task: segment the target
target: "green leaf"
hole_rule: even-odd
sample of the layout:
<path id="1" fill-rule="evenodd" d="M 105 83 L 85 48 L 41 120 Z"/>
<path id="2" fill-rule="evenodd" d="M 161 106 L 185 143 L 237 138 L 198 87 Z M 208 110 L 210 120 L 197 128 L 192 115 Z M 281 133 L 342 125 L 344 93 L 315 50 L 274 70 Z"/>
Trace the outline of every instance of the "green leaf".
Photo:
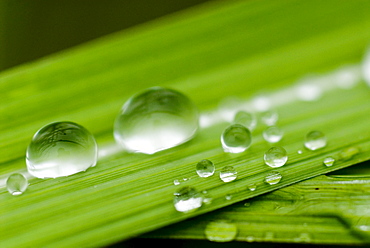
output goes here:
<path id="1" fill-rule="evenodd" d="M 48 58 L 4 72 L 0 76 L 0 132 L 1 174 L 3 180 L 14 171 L 25 171 L 24 153 L 32 136 L 40 127 L 53 121 L 67 120 L 76 122 L 86 127 L 96 136 L 101 153 L 97 166 L 74 176 L 49 180 L 31 179 L 29 189 L 19 197 L 10 196 L 4 187 L 0 190 L 1 239 L 1 247 L 44 246 L 102 246 L 125 239 L 280 188 L 299 181 L 367 160 L 370 156 L 368 87 L 360 83 L 350 90 L 339 89 L 334 82 L 327 82 L 321 99 L 314 102 L 302 102 L 295 99 L 295 86 L 291 83 L 311 72 L 327 72 L 348 63 L 359 63 L 370 36 L 368 9 L 370 5 L 369 1 L 312 1 L 308 2 L 288 1 L 249 1 L 245 2 L 215 2 L 86 44 Z M 135 93 L 155 85 L 170 87 L 179 90 L 189 96 L 201 110 L 203 127 L 192 141 L 178 147 L 152 155 L 129 154 L 116 151 L 112 135 L 113 120 L 124 102 Z M 280 116 L 279 124 L 286 134 L 280 144 L 288 151 L 289 159 L 285 167 L 275 169 L 284 176 L 278 184 L 270 185 L 262 182 L 271 169 L 263 163 L 263 154 L 270 146 L 261 137 L 262 125 L 255 131 L 251 148 L 243 153 L 235 155 L 224 154 L 220 144 L 220 135 L 227 124 L 221 117 L 218 105 L 225 97 L 236 96 L 249 106 L 251 98 L 262 91 L 267 92 Z M 183 186 L 191 185 L 200 191 L 206 190 L 213 198 L 212 203 L 190 213 L 178 213 L 173 206 L 173 193 Z M 225 184 L 215 175 L 209 179 L 199 178 L 195 172 L 195 163 L 204 158 L 212 160 L 217 168 L 217 174 L 223 166 L 232 165 L 238 172 L 238 180 Z M 328 137 L 328 146 L 315 152 L 306 150 L 301 155 L 304 135 L 314 129 L 323 131 Z M 356 147 L 360 152 L 345 160 L 339 153 L 348 147 Z M 334 166 L 328 168 L 321 163 L 329 155 L 338 158 Z M 191 178 L 179 186 L 172 185 L 174 179 Z M 258 190 L 251 192 L 246 189 L 251 182 L 257 184 Z M 211 122 L 205 123 L 208 117 L 217 117 Z M 232 194 L 232 200 L 224 200 L 227 194 Z"/>
<path id="2" fill-rule="evenodd" d="M 325 175 L 313 178 L 243 202 L 235 204 L 229 207 L 149 233 L 142 237 L 153 238 L 206 239 L 205 231 L 208 224 L 220 221 L 231 223 L 236 226 L 237 234 L 234 240 L 248 242 L 312 243 L 317 244 L 363 245 L 370 243 L 370 215 L 368 209 L 370 199 L 368 194 L 370 182 L 368 166 L 370 162 L 366 162 L 351 168 L 356 170 L 344 170 L 331 175 Z"/>

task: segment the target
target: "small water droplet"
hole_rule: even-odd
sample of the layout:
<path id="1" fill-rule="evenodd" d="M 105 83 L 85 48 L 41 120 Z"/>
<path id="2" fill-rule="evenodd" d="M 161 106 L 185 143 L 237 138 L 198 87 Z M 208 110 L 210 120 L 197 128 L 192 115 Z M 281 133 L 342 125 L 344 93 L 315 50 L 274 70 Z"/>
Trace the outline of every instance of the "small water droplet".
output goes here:
<path id="1" fill-rule="evenodd" d="M 275 143 L 279 142 L 282 138 L 283 136 L 283 132 L 279 127 L 275 126 L 271 126 L 269 127 L 263 131 L 263 136 L 266 141 L 270 143 Z"/>
<path id="2" fill-rule="evenodd" d="M 190 212 L 195 210 L 201 207 L 203 202 L 203 198 L 201 194 L 195 189 L 191 187 L 187 186 L 186 186 L 174 193 L 174 206 L 177 211 L 182 212 Z"/>
<path id="3" fill-rule="evenodd" d="M 279 117 L 277 111 L 271 109 L 261 113 L 261 119 L 262 123 L 263 123 L 268 126 L 274 126 L 277 122 Z"/>
<path id="4" fill-rule="evenodd" d="M 7 189 L 10 194 L 15 195 L 20 195 L 24 192 L 25 192 L 28 186 L 28 181 L 22 174 L 18 173 L 12 173 L 8 178 L 6 182 Z"/>
<path id="5" fill-rule="evenodd" d="M 311 242 L 311 237 L 309 233 L 301 233 L 296 239 L 295 237 L 295 241 L 298 242 L 303 242 L 307 243 Z"/>
<path id="6" fill-rule="evenodd" d="M 326 157 L 323 162 L 325 166 L 326 165 L 328 167 L 332 166 L 334 164 L 335 160 L 333 157 Z"/>
<path id="7" fill-rule="evenodd" d="M 230 182 L 236 179 L 237 177 L 237 173 L 233 166 L 224 166 L 220 172 L 220 179 L 224 182 Z"/>
<path id="8" fill-rule="evenodd" d="M 227 194 L 225 197 L 226 200 L 231 200 L 232 199 L 232 195 L 231 194 Z"/>
<path id="9" fill-rule="evenodd" d="M 238 230 L 236 225 L 235 224 L 228 221 L 223 220 L 220 220 L 216 221 L 212 221 L 208 223 L 206 227 L 204 232 L 206 237 L 209 241 L 218 242 L 229 242 L 234 240 L 237 234 Z"/>
<path id="10" fill-rule="evenodd" d="M 209 177 L 213 175 L 215 171 L 215 167 L 212 161 L 205 159 L 197 163 L 196 167 L 196 171 L 199 176 L 205 178 L 205 177 Z"/>
<path id="11" fill-rule="evenodd" d="M 248 189 L 251 191 L 255 191 L 257 187 L 257 185 L 253 183 L 253 184 L 248 185 Z"/>
<path id="12" fill-rule="evenodd" d="M 254 242 L 255 241 L 255 237 L 253 236 L 247 236 L 246 239 L 247 242 Z"/>
<path id="13" fill-rule="evenodd" d="M 265 164 L 273 168 L 275 168 L 283 166 L 287 162 L 288 158 L 286 150 L 282 147 L 278 147 L 272 147 L 267 151 L 265 152 L 264 157 Z"/>
<path id="14" fill-rule="evenodd" d="M 265 182 L 271 185 L 274 185 L 280 182 L 282 178 L 282 175 L 278 172 L 276 171 L 272 171 L 268 173 L 265 178 Z"/>
<path id="15" fill-rule="evenodd" d="M 298 150 L 297 152 L 298 154 L 302 154 L 303 153 L 302 150 Z"/>
<path id="16" fill-rule="evenodd" d="M 39 178 L 54 178 L 71 175 L 85 170 L 96 165 L 97 159 L 97 145 L 95 139 L 92 134 L 83 127 L 75 123 L 69 122 L 54 122 L 43 127 L 33 136 L 32 140 L 27 149 L 26 161 L 28 172 L 32 175 Z"/>
<path id="17" fill-rule="evenodd" d="M 251 203 L 250 202 L 246 202 L 245 204 L 244 202 L 244 207 L 250 207 L 251 205 Z"/>
<path id="18" fill-rule="evenodd" d="M 327 140 L 324 134 L 320 131 L 311 131 L 306 135 L 305 142 L 304 144 L 307 149 L 312 150 L 317 150 L 325 147 L 327 143 Z"/>
<path id="19" fill-rule="evenodd" d="M 257 124 L 257 119 L 255 115 L 251 113 L 244 111 L 241 111 L 237 112 L 234 118 L 234 124 L 240 124 L 246 127 L 250 130 L 253 131 L 255 128 Z"/>
<path id="20" fill-rule="evenodd" d="M 225 152 L 234 153 L 239 153 L 244 151 L 250 147 L 252 140 L 251 132 L 245 126 L 238 124 L 233 124 L 224 130 L 223 134 L 221 136 L 221 143 L 223 148 Z"/>
<path id="21" fill-rule="evenodd" d="M 344 148 L 341 152 L 340 150 L 339 156 L 340 160 L 344 160 L 344 161 L 352 159 L 356 154 L 360 153 L 360 149 L 358 147 L 352 146 L 350 147 Z"/>
<path id="22" fill-rule="evenodd" d="M 139 94 L 133 96 L 124 104 L 120 113 L 115 120 L 114 129 L 114 136 L 117 142 L 129 151 L 150 154 L 179 145 L 191 139 L 195 134 L 198 128 L 198 110 L 188 97 L 177 91 L 160 87 L 153 87 Z"/>
<path id="23" fill-rule="evenodd" d="M 177 179 L 176 179 L 173 181 L 174 185 L 180 185 L 181 182 Z"/>

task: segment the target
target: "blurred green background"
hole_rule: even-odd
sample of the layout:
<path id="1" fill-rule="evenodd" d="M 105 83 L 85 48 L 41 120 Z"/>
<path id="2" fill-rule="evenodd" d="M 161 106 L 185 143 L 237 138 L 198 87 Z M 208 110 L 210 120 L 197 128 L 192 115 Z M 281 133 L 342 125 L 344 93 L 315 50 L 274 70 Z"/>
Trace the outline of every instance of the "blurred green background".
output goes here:
<path id="1" fill-rule="evenodd" d="M 54 0 L 50 1 L 46 0 L 0 0 L 0 71 L 47 55 L 85 42 L 107 34 L 134 26 L 160 17 L 208 1 L 206 0 L 106 0 Z"/>

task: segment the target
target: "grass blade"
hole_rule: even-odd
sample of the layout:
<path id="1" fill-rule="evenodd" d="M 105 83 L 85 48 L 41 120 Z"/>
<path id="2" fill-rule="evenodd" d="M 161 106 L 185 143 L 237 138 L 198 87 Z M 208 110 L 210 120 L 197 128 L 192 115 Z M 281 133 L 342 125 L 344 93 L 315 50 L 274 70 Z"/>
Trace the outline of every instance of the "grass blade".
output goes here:
<path id="1" fill-rule="evenodd" d="M 357 84 L 353 89 L 346 91 L 333 87 L 327 90 L 319 102 L 300 102 L 290 97 L 295 90 L 289 84 L 308 72 L 325 72 L 345 63 L 358 63 L 370 36 L 370 20 L 365 7 L 370 5 L 366 0 L 353 3 L 345 1 L 300 3 L 293 1 L 274 2 L 266 1 L 251 2 L 214 3 L 127 31 L 3 73 L 0 77 L 0 97 L 2 101 L 0 112 L 0 172 L 3 178 L 13 171 L 24 170 L 24 152 L 34 132 L 42 126 L 52 121 L 67 120 L 77 122 L 93 132 L 97 139 L 102 155 L 97 166 L 74 176 L 52 180 L 31 179 L 28 191 L 18 199 L 9 195 L 3 187 L 0 192 L 1 245 L 10 247 L 30 245 L 37 246 L 83 246 L 87 244 L 101 246 L 125 239 L 280 188 L 299 181 L 370 159 L 368 89 L 364 84 Z M 112 123 L 123 102 L 133 94 L 153 85 L 168 86 L 179 90 L 190 96 L 206 116 L 206 112 L 219 113 L 217 109 L 220 99 L 230 95 L 240 97 L 245 102 L 263 89 L 268 90 L 278 100 L 275 105 L 280 117 L 279 125 L 287 132 L 281 145 L 285 147 L 290 158 L 287 165 L 278 169 L 284 177 L 277 185 L 267 185 L 262 181 L 270 169 L 263 164 L 262 155 L 270 147 L 261 137 L 262 126 L 255 131 L 253 145 L 247 152 L 233 156 L 223 153 L 218 138 L 227 124 L 222 121 L 203 128 L 195 139 L 181 146 L 151 156 L 115 152 L 112 137 Z M 176 212 L 172 204 L 173 194 L 178 188 L 173 183 L 173 179 L 192 178 L 182 185 L 192 185 L 200 191 L 208 190 L 214 201 L 195 212 L 185 214 Z M 219 169 L 226 165 L 233 165 L 238 171 L 238 180 L 225 184 L 215 176 L 206 180 L 195 176 L 195 163 L 204 158 L 212 159 Z M 328 136 L 329 146 L 319 151 L 296 154 L 303 146 L 302 141 L 304 134 L 313 129 L 321 130 Z M 356 146 L 361 152 L 348 160 L 339 159 L 335 166 L 325 167 L 321 161 L 328 155 L 335 156 L 348 146 Z M 251 192 L 244 190 L 249 183 L 258 183 L 258 190 Z M 308 23 L 316 29 L 301 29 Z M 224 200 L 227 194 L 233 194 L 232 200 Z"/>

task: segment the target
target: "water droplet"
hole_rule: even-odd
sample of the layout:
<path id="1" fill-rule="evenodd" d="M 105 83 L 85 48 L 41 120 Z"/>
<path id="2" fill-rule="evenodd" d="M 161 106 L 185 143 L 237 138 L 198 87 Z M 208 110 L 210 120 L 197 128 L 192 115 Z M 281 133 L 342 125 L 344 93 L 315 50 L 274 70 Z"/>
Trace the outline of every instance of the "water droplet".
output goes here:
<path id="1" fill-rule="evenodd" d="M 28 185 L 28 181 L 22 174 L 18 173 L 12 173 L 8 178 L 6 182 L 7 189 L 10 194 L 15 195 L 21 195 L 27 189 Z"/>
<path id="2" fill-rule="evenodd" d="M 177 91 L 159 87 L 154 87 L 132 97 L 124 104 L 120 113 L 117 117 L 114 126 L 114 134 L 116 141 L 129 151 L 150 154 L 179 145 L 191 139 L 195 134 L 198 128 L 198 112 L 196 106 L 184 95 Z"/>
<path id="3" fill-rule="evenodd" d="M 298 150 L 297 152 L 298 154 L 302 154 L 303 153 L 302 150 Z"/>
<path id="4" fill-rule="evenodd" d="M 250 184 L 249 186 L 248 184 L 248 189 L 251 191 L 255 191 L 257 187 L 257 185 L 255 184 Z"/>
<path id="5" fill-rule="evenodd" d="M 325 166 L 326 165 L 328 167 L 332 166 L 334 164 L 335 160 L 333 157 L 326 157 L 323 162 Z"/>
<path id="6" fill-rule="evenodd" d="M 312 150 L 317 150 L 325 147 L 327 143 L 326 137 L 325 136 L 322 132 L 318 131 L 311 131 L 306 135 L 305 142 L 304 144 L 307 149 Z"/>
<path id="7" fill-rule="evenodd" d="M 237 112 L 234 118 L 234 123 L 236 124 L 240 124 L 246 127 L 250 130 L 253 131 L 255 128 L 257 124 L 257 119 L 255 115 L 251 113 L 244 111 L 240 111 L 238 112 Z"/>
<path id="8" fill-rule="evenodd" d="M 253 236 L 247 236 L 246 239 L 247 242 L 254 242 L 255 241 L 255 237 Z"/>
<path id="9" fill-rule="evenodd" d="M 238 230 L 236 225 L 228 221 L 220 220 L 216 221 L 212 221 L 208 223 L 205 229 L 205 235 L 208 240 L 215 242 L 229 242 L 234 240 L 237 234 Z"/>
<path id="10" fill-rule="evenodd" d="M 83 127 L 73 122 L 54 122 L 43 127 L 33 136 L 32 140 L 27 149 L 26 161 L 28 170 L 31 175 L 40 178 L 53 178 L 71 175 L 85 170 L 96 165 L 97 159 L 97 144 L 92 134 Z"/>
<path id="11" fill-rule="evenodd" d="M 222 146 L 225 152 L 234 153 L 239 153 L 244 151 L 250 147 L 252 139 L 251 132 L 247 128 L 242 125 L 238 124 L 233 124 L 224 130 L 223 134 L 221 136 L 221 140 Z"/>
<path id="12" fill-rule="evenodd" d="M 264 160 L 267 165 L 273 168 L 275 168 L 283 166 L 287 162 L 288 158 L 286 150 L 282 147 L 272 147 L 267 151 L 265 152 L 264 156 Z"/>
<path id="13" fill-rule="evenodd" d="M 203 196 L 203 203 L 207 205 L 211 204 L 213 200 L 213 199 L 206 190 L 202 192 Z"/>
<path id="14" fill-rule="evenodd" d="M 205 159 L 197 163 L 196 167 L 196 171 L 199 176 L 205 178 L 205 177 L 209 177 L 213 175 L 215 171 L 215 167 L 212 161 Z"/>
<path id="15" fill-rule="evenodd" d="M 251 203 L 249 202 L 247 202 L 243 204 L 245 208 L 246 207 L 250 207 L 251 205 Z"/>
<path id="16" fill-rule="evenodd" d="M 224 182 L 230 182 L 236 179 L 237 177 L 237 173 L 234 168 L 235 167 L 229 166 L 224 166 L 220 172 L 220 179 Z"/>
<path id="17" fill-rule="evenodd" d="M 268 173 L 265 178 L 265 182 L 271 185 L 274 185 L 280 182 L 282 178 L 282 175 L 278 172 L 276 171 L 272 171 Z"/>
<path id="18" fill-rule="evenodd" d="M 272 126 L 276 124 L 278 120 L 278 114 L 275 110 L 271 109 L 261 113 L 261 119 L 262 123 L 263 123 L 268 126 Z"/>
<path id="19" fill-rule="evenodd" d="M 227 194 L 225 197 L 226 200 L 231 200 L 232 199 L 232 195 L 231 194 Z"/>
<path id="20" fill-rule="evenodd" d="M 307 243 L 311 242 L 311 237 L 309 233 L 301 233 L 296 239 L 295 237 L 295 241 L 298 242 L 303 242 Z"/>
<path id="21" fill-rule="evenodd" d="M 359 153 L 360 151 L 361 150 L 357 147 L 351 146 L 353 147 L 348 147 L 343 149 L 339 154 L 339 158 L 344 161 L 352 159 L 352 157 Z"/>
<path id="22" fill-rule="evenodd" d="M 202 206 L 203 200 L 202 194 L 201 194 L 196 190 L 192 187 L 186 186 L 174 193 L 174 206 L 177 211 L 182 212 L 190 212 L 199 208 Z"/>
<path id="23" fill-rule="evenodd" d="M 283 136 L 283 132 L 279 127 L 275 126 L 271 126 L 269 127 L 263 131 L 263 136 L 266 141 L 270 143 L 275 143 L 279 142 L 282 138 Z"/>
<path id="24" fill-rule="evenodd" d="M 368 86 L 370 87 L 370 48 L 368 48 L 363 61 L 362 66 L 362 71 L 363 77 Z"/>
<path id="25" fill-rule="evenodd" d="M 176 179 L 173 181 L 174 185 L 179 185 L 181 182 L 177 179 Z"/>

